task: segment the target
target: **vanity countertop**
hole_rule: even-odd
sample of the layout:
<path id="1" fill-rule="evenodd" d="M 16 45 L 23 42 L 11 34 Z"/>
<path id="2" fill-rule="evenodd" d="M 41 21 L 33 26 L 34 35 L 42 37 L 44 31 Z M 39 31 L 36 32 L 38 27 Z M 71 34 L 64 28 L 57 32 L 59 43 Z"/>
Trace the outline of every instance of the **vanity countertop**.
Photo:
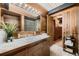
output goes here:
<path id="1" fill-rule="evenodd" d="M 18 39 L 13 39 L 13 41 L 11 42 L 0 44 L 0 54 L 4 53 L 9 51 L 20 47 L 23 46 L 33 43 L 39 41 L 43 40 L 47 38 L 48 38 L 50 37 L 46 34 L 44 33 L 40 35 L 39 35 L 26 37 Z"/>

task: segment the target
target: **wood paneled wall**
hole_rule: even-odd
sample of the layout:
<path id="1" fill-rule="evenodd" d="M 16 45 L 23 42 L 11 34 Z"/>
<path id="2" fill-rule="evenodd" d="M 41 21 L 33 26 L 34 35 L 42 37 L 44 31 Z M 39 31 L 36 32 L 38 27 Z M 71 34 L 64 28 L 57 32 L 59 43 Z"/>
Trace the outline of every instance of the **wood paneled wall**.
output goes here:
<path id="1" fill-rule="evenodd" d="M 1 7 L 0 9 L 0 22 L 1 20 Z"/>
<path id="2" fill-rule="evenodd" d="M 77 24 L 76 23 L 77 26 L 77 31 L 78 41 L 77 39 L 78 45 L 78 56 L 79 54 L 79 7 L 78 5 L 77 12 L 76 11 L 77 15 L 76 13 L 77 21 L 76 20 Z"/>
<path id="3" fill-rule="evenodd" d="M 53 43 L 54 37 L 54 24 L 53 17 L 52 17 L 49 15 L 47 15 L 47 34 L 50 36 L 49 41 L 49 42 L 50 47 Z"/>
<path id="4" fill-rule="evenodd" d="M 74 7 L 68 11 L 64 12 L 63 15 L 63 32 L 64 36 L 69 35 L 76 34 L 76 28 L 77 30 L 76 26 L 77 28 L 76 23 L 76 7 Z"/>
<path id="5" fill-rule="evenodd" d="M 47 18 L 44 16 L 40 16 L 40 31 L 43 32 L 47 32 Z"/>
<path id="6" fill-rule="evenodd" d="M 64 36 L 70 35 L 74 35 L 76 41 L 76 45 L 77 49 L 76 47 L 77 50 L 79 43 L 78 45 L 79 41 L 78 43 L 79 37 L 78 39 L 79 33 L 78 35 L 79 28 L 77 27 L 79 27 L 78 23 L 79 19 L 79 6 L 73 6 L 73 7 L 66 9 L 60 12 L 56 13 L 50 16 L 52 16 L 53 17 L 61 15 L 62 17 L 62 38 L 63 40 Z"/>
<path id="7" fill-rule="evenodd" d="M 72 8 L 68 11 L 63 14 L 63 37 L 69 35 L 73 35 L 75 38 L 76 50 L 77 52 L 78 50 L 78 36 L 77 35 L 79 35 L 79 34 L 77 34 L 77 17 L 78 19 L 77 14 L 78 10 L 77 12 L 77 7 L 74 7 Z M 64 47 L 64 46 L 63 45 L 63 47 Z"/>
<path id="8" fill-rule="evenodd" d="M 21 15 L 21 20 L 20 18 L 21 22 L 21 26 L 20 24 L 21 28 L 21 31 L 24 31 L 24 19 L 25 21 L 24 15 Z"/>
<path id="9" fill-rule="evenodd" d="M 54 35 L 53 31 L 54 33 L 53 27 L 52 29 L 53 26 L 53 22 L 52 24 L 53 19 L 54 18 L 48 15 L 47 16 L 47 31 L 48 35 L 53 36 Z"/>
<path id="10" fill-rule="evenodd" d="M 77 7 L 73 7 L 68 9 L 67 9 L 52 15 L 50 16 L 55 17 L 56 15 L 56 17 L 61 15 L 62 17 L 62 35 L 65 36 L 69 34 L 71 35 L 78 32 L 77 31 L 76 28 L 77 30 L 77 24 L 76 26 L 77 22 L 76 24 L 77 19 L 76 14 L 77 16 Z"/>

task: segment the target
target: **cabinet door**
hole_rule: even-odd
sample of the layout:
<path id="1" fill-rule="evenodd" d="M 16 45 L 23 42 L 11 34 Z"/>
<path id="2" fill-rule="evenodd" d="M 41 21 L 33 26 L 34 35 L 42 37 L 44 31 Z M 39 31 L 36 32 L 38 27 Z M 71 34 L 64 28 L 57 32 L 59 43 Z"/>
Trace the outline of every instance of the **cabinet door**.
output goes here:
<path id="1" fill-rule="evenodd" d="M 44 41 L 42 42 L 37 45 L 30 48 L 29 49 L 29 55 L 32 56 L 49 56 L 50 55 L 50 51 L 49 46 L 47 41 Z"/>
<path id="2" fill-rule="evenodd" d="M 17 56 L 29 56 L 29 48 L 25 47 L 23 48 L 22 46 L 21 50 L 19 47 L 14 53 L 14 55 Z M 19 49 L 20 49 L 20 50 L 19 51 Z"/>
<path id="3" fill-rule="evenodd" d="M 27 48 L 23 49 L 16 53 L 15 56 L 26 56 L 28 54 L 26 49 Z"/>
<path id="4" fill-rule="evenodd" d="M 40 43 L 34 46 L 29 48 L 29 55 L 32 56 L 37 56 L 42 55 L 42 43 Z"/>
<path id="5" fill-rule="evenodd" d="M 48 44 L 48 41 L 44 41 L 43 43 L 42 54 L 44 56 L 49 56 L 50 54 L 50 49 L 48 48 L 50 48 Z"/>

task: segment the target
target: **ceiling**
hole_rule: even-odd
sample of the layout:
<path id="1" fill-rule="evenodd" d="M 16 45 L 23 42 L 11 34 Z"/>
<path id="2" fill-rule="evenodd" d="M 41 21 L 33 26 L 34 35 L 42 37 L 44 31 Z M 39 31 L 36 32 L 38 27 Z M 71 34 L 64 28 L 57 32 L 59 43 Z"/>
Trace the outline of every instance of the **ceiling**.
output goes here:
<path id="1" fill-rule="evenodd" d="M 46 15 L 48 12 L 49 11 L 65 3 L 15 3 L 15 5 L 23 9 L 28 13 L 34 16 L 34 17 L 38 17 L 40 15 Z"/>
<path id="2" fill-rule="evenodd" d="M 38 3 L 45 8 L 45 9 L 49 11 L 65 3 Z"/>

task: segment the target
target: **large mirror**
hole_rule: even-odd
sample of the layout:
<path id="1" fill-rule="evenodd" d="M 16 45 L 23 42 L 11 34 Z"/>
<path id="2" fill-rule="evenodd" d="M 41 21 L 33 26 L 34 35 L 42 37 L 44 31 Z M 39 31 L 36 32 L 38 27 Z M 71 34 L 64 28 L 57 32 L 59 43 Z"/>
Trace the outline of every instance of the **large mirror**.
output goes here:
<path id="1" fill-rule="evenodd" d="M 25 19 L 24 23 L 25 21 L 24 25 L 25 31 L 38 31 L 39 29 L 39 19 L 36 19 L 36 20 L 29 18 L 31 19 L 25 18 Z"/>

